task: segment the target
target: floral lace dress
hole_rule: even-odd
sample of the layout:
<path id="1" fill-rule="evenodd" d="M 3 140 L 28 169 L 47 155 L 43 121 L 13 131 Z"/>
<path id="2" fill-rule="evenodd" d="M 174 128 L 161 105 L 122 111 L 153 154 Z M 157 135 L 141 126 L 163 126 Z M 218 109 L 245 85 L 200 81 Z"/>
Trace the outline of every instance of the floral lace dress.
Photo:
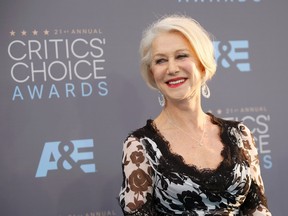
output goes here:
<path id="1" fill-rule="evenodd" d="M 264 187 L 260 173 L 260 169 L 257 151 L 253 138 L 248 128 L 241 123 L 237 122 L 227 121 L 217 118 L 210 114 L 212 123 L 218 125 L 220 129 L 220 137 L 224 146 L 222 152 L 223 160 L 219 166 L 214 170 L 208 169 L 198 169 L 194 166 L 185 164 L 183 158 L 179 155 L 172 153 L 169 148 L 169 142 L 163 137 L 154 124 L 152 120 L 148 120 L 146 126 L 131 133 L 124 142 L 122 163 L 123 173 L 123 181 L 119 197 L 120 205 L 123 211 L 124 215 L 146 216 L 193 215 L 208 216 L 217 215 L 226 216 L 255 215 L 270 216 L 271 214 L 268 209 L 264 192 Z"/>

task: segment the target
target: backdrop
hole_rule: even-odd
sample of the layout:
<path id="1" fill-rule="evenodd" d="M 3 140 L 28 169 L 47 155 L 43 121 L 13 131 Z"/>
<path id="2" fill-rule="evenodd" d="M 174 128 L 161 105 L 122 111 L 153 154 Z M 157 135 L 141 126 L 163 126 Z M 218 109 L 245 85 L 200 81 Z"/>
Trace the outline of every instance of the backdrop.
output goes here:
<path id="1" fill-rule="evenodd" d="M 179 13 L 191 16 L 197 20 L 210 32 L 214 35 L 218 70 L 213 80 L 208 83 L 211 91 L 211 98 L 203 100 L 204 111 L 210 111 L 218 116 L 229 119 L 243 120 L 255 135 L 270 209 L 274 215 L 285 216 L 288 175 L 286 162 L 288 146 L 285 138 L 287 117 L 287 61 L 288 39 L 287 19 L 288 0 L 115 0 L 96 1 L 90 0 L 52 0 L 48 1 L 30 0 L 2 0 L 0 10 L 1 57 L 0 86 L 0 135 L 1 139 L 0 150 L 0 216 L 93 216 L 122 215 L 116 199 L 122 182 L 121 165 L 122 143 L 129 132 L 144 125 L 148 118 L 153 118 L 161 111 L 157 99 L 157 93 L 147 87 L 140 77 L 138 47 L 143 29 L 156 19 L 166 14 Z"/>

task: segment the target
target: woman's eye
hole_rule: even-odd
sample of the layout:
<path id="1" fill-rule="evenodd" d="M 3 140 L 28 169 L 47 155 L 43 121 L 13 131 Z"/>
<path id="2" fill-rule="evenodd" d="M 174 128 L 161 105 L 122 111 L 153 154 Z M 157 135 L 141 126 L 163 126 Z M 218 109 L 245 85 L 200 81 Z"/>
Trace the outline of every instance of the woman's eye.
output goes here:
<path id="1" fill-rule="evenodd" d="M 166 60 L 162 58 L 163 59 L 159 59 L 155 60 L 155 64 L 161 64 L 165 62 Z"/>
<path id="2" fill-rule="evenodd" d="M 177 59 L 181 59 L 189 57 L 189 55 L 187 54 L 180 54 L 176 56 Z"/>

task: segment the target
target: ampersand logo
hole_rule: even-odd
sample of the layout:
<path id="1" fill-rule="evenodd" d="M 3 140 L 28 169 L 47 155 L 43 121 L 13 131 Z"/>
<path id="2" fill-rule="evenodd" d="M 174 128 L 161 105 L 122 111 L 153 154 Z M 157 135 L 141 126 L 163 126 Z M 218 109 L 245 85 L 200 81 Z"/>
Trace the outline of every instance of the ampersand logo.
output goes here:
<path id="1" fill-rule="evenodd" d="M 58 141 L 52 142 L 46 142 L 44 146 L 38 167 L 35 177 L 47 177 L 48 171 L 57 170 L 66 170 L 71 171 L 69 170 L 76 169 L 81 170 L 85 173 L 92 173 L 96 172 L 96 165 L 94 161 L 94 157 L 93 150 L 94 144 L 93 139 L 85 139 L 81 140 L 74 140 L 62 142 Z"/>
<path id="2" fill-rule="evenodd" d="M 240 71 L 241 72 L 249 72 L 252 70 L 251 69 L 249 61 L 249 54 L 248 50 L 249 46 L 249 42 L 246 40 L 232 40 L 234 41 L 229 41 L 225 42 L 221 41 L 216 41 L 214 42 L 215 54 L 215 58 L 218 64 L 224 68 L 228 68 L 232 70 L 235 69 Z"/>
<path id="3" fill-rule="evenodd" d="M 70 141 L 68 142 L 62 142 L 58 145 L 58 149 L 61 156 L 60 157 L 57 163 L 58 168 L 62 167 L 60 168 L 64 169 L 69 170 L 73 168 L 77 167 L 77 163 L 72 159 L 71 154 L 73 153 L 74 149 L 74 145 Z M 78 167 L 79 169 L 79 166 Z"/>

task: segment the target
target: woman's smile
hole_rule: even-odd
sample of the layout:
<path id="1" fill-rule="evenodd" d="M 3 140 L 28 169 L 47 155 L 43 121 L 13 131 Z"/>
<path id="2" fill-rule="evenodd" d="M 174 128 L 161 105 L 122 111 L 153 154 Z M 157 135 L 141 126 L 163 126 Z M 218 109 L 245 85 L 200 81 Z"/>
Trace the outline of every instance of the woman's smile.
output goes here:
<path id="1" fill-rule="evenodd" d="M 172 88 L 176 88 L 180 86 L 185 83 L 185 81 L 188 79 L 186 78 L 172 78 L 174 79 L 170 79 L 165 83 L 169 86 L 168 87 Z"/>

